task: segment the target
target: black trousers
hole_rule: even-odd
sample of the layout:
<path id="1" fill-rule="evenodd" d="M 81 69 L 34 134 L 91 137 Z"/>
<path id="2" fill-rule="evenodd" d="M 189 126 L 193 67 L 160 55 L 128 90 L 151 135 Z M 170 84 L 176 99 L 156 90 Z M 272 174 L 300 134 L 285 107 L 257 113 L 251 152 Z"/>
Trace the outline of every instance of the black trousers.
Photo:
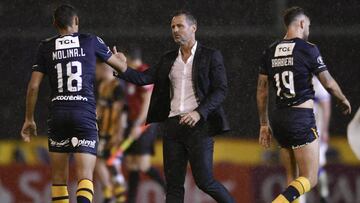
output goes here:
<path id="1" fill-rule="evenodd" d="M 190 164 L 191 168 L 196 185 L 203 191 L 209 195 L 218 202 L 223 203 L 231 203 L 235 202 L 225 187 L 213 178 L 213 151 L 214 143 L 213 138 L 209 136 L 208 127 L 206 122 L 200 122 L 193 128 L 179 124 L 179 117 L 174 117 L 172 118 L 168 118 L 164 123 L 163 149 L 164 165 L 164 169 L 167 187 L 166 192 L 166 203 L 184 203 L 184 185 L 188 161 Z"/>

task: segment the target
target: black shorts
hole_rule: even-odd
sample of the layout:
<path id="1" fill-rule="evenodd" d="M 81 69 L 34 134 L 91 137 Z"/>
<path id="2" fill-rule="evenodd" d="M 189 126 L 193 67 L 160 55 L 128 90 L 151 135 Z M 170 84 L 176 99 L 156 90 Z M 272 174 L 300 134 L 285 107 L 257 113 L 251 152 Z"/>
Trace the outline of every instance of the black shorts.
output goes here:
<path id="1" fill-rule="evenodd" d="M 159 132 L 159 124 L 156 123 L 152 123 L 139 138 L 138 140 L 134 141 L 131 145 L 125 152 L 126 154 L 133 155 L 142 155 L 147 154 L 154 155 L 154 146 L 157 135 Z M 131 130 L 131 126 L 129 126 L 130 128 Z"/>
<path id="2" fill-rule="evenodd" d="M 275 138 L 278 142 L 281 147 L 286 148 L 291 148 L 293 149 L 309 144 L 319 137 L 318 136 L 313 109 L 303 108 L 298 108 L 291 107 L 287 108 L 283 108 L 274 110 L 270 118 L 270 122 L 273 134 Z"/>
<path id="3" fill-rule="evenodd" d="M 48 122 L 48 146 L 50 152 L 71 153 L 88 153 L 96 155 L 97 154 L 98 138 L 98 132 L 96 120 L 96 114 L 85 110 L 77 110 L 68 109 L 64 110 L 52 110 L 49 117 Z"/>
<path id="4" fill-rule="evenodd" d="M 98 158 L 107 159 L 109 158 L 111 153 L 111 149 L 108 146 L 108 144 L 111 138 L 110 135 L 106 135 L 108 136 L 99 136 L 99 142 L 97 152 Z"/>

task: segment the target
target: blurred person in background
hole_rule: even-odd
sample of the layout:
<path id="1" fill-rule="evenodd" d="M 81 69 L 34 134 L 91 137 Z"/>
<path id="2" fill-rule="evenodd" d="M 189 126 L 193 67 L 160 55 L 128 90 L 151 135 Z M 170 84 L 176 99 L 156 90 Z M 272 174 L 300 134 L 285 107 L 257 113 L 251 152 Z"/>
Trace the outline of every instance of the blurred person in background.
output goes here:
<path id="1" fill-rule="evenodd" d="M 230 129 L 222 104 L 225 99 L 227 91 L 227 79 L 221 51 L 203 46 L 195 38 L 197 27 L 197 21 L 191 13 L 186 11 L 179 11 L 174 14 L 171 23 L 171 30 L 174 41 L 178 44 L 180 48 L 165 53 L 157 64 L 142 72 L 129 68 L 119 73 L 118 77 L 140 86 L 154 84 L 147 117 L 147 123 L 162 122 L 163 128 L 163 147 L 164 169 L 166 184 L 166 203 L 179 203 L 184 202 L 184 186 L 187 169 L 189 161 L 196 185 L 215 200 L 221 203 L 231 203 L 236 202 L 227 189 L 213 177 L 213 161 L 214 141 L 212 136 L 225 132 Z"/>
<path id="2" fill-rule="evenodd" d="M 287 29 L 284 39 L 279 40 L 272 44 L 264 52 L 259 72 L 257 91 L 257 101 L 260 123 L 259 143 L 267 149 L 271 143 L 271 136 L 274 135 L 281 148 L 281 155 L 286 171 L 288 187 L 279 195 L 273 201 L 273 203 L 281 203 L 298 202 L 298 197 L 309 191 L 316 186 L 318 180 L 319 160 L 319 146 L 318 135 L 313 111 L 314 101 L 314 91 L 311 79 L 315 74 L 318 77 L 321 83 L 337 100 L 341 109 L 344 114 L 350 114 L 351 110 L 350 104 L 338 85 L 327 70 L 326 66 L 316 45 L 308 42 L 310 20 L 303 9 L 299 7 L 294 7 L 287 9 L 284 13 L 284 23 Z M 270 118 L 270 125 L 268 115 L 268 90 L 269 82 L 271 82 L 276 92 L 276 107 Z"/>
<path id="3" fill-rule="evenodd" d="M 78 203 L 88 203 L 92 202 L 93 196 L 93 175 L 96 159 L 98 140 L 98 134 L 96 122 L 96 110 L 94 93 L 94 89 L 96 58 L 109 64 L 118 71 L 122 71 L 127 67 L 126 63 L 126 59 L 123 54 L 117 52 L 115 57 L 100 37 L 90 34 L 84 34 L 78 33 L 79 27 L 79 18 L 76 9 L 70 5 L 61 5 L 54 10 L 53 23 L 59 34 L 55 36 L 42 41 L 39 46 L 35 63 L 32 68 L 31 78 L 27 88 L 25 121 L 21 131 L 21 135 L 24 141 L 29 142 L 32 136 L 37 136 L 36 125 L 34 118 L 34 113 L 40 84 L 46 74 L 50 80 L 51 93 L 49 105 L 48 134 L 48 145 L 50 153 L 52 181 L 51 192 L 53 203 L 57 202 L 68 203 L 69 199 L 67 184 L 70 152 L 74 155 L 76 166 L 75 168 L 78 182 L 76 194 Z"/>
<path id="4" fill-rule="evenodd" d="M 165 183 L 158 170 L 151 166 L 151 156 L 154 155 L 154 146 L 156 137 L 159 133 L 159 126 L 156 122 L 145 126 L 146 118 L 151 96 L 153 85 L 137 86 L 129 82 L 126 86 L 126 90 L 128 106 L 128 132 L 129 136 L 135 138 L 135 140 L 125 152 L 125 163 L 129 173 L 128 188 L 128 203 L 136 203 L 136 198 L 140 172 L 144 173 L 161 186 L 165 191 Z M 134 69 L 142 72 L 148 69 L 148 65 L 143 63 L 141 49 L 136 47 L 134 47 L 129 49 L 128 53 L 126 54 L 128 66 Z"/>
<path id="5" fill-rule="evenodd" d="M 124 124 L 122 121 L 124 116 L 125 96 L 124 88 L 121 84 L 120 81 L 113 76 L 113 71 L 111 67 L 105 63 L 101 62 L 97 62 L 96 68 L 97 84 L 97 105 L 96 109 L 98 122 L 99 132 L 98 158 L 96 163 L 95 170 L 103 186 L 103 193 L 104 203 L 110 203 L 114 197 L 116 199 L 116 203 L 124 203 L 126 200 L 126 193 L 125 180 L 121 168 L 121 160 L 117 158 L 114 165 L 106 166 L 106 160 L 110 157 L 111 151 L 113 148 L 119 145 L 123 138 L 124 128 Z"/>

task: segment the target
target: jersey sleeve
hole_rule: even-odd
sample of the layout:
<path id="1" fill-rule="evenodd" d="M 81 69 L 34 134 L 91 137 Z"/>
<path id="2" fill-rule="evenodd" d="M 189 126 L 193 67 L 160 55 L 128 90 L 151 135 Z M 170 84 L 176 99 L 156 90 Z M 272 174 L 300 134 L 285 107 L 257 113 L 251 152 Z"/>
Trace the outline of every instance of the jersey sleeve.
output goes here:
<path id="1" fill-rule="evenodd" d="M 266 64 L 266 59 L 267 55 L 266 50 L 264 50 L 262 55 L 259 67 L 259 74 L 269 75 L 267 74 L 269 74 L 268 71 Z"/>
<path id="2" fill-rule="evenodd" d="M 309 61 L 310 71 L 314 74 L 316 75 L 323 71 L 327 70 L 327 68 L 318 49 L 317 46 L 313 46 L 310 50 L 310 57 Z"/>
<path id="3" fill-rule="evenodd" d="M 45 74 L 47 73 L 47 69 L 46 69 L 44 57 L 42 53 L 43 53 L 42 50 L 42 44 L 41 42 L 38 48 L 35 61 L 32 67 L 32 71 L 36 71 L 41 72 Z"/>
<path id="4" fill-rule="evenodd" d="M 95 44 L 95 53 L 96 55 L 101 61 L 105 62 L 111 57 L 112 53 L 108 46 L 105 43 L 100 37 L 95 36 L 94 42 Z"/>

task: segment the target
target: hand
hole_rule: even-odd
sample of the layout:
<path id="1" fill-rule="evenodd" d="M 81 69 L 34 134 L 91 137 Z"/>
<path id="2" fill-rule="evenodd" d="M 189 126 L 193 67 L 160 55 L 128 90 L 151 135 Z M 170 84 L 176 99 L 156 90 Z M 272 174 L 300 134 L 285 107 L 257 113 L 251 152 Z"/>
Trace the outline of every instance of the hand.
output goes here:
<path id="1" fill-rule="evenodd" d="M 126 57 L 122 52 L 118 52 L 116 46 L 114 46 L 112 50 L 112 52 L 117 58 L 121 60 L 121 61 L 126 63 L 127 62 L 127 58 Z"/>
<path id="2" fill-rule="evenodd" d="M 187 126 L 194 127 L 196 124 L 200 119 L 201 118 L 199 113 L 196 111 L 192 111 L 192 112 L 182 115 L 180 120 L 179 123 L 180 124 L 189 125 Z"/>
<path id="3" fill-rule="evenodd" d="M 21 135 L 24 141 L 26 142 L 30 142 L 30 137 L 33 136 L 37 136 L 36 125 L 37 124 L 33 121 L 25 121 L 22 128 L 21 133 Z"/>
<path id="4" fill-rule="evenodd" d="M 338 103 L 338 105 L 341 111 L 344 115 L 350 114 L 351 112 L 351 107 L 350 102 L 346 99 L 343 100 Z"/>
<path id="5" fill-rule="evenodd" d="M 114 46 L 112 50 L 113 55 L 121 62 L 121 69 L 122 67 L 125 71 L 127 67 L 127 59 L 125 55 L 121 52 L 118 52 L 116 46 Z"/>
<path id="6" fill-rule="evenodd" d="M 260 129 L 259 140 L 259 144 L 266 148 L 269 148 L 271 143 L 271 131 L 269 127 L 270 126 L 264 125 L 266 126 L 261 126 Z"/>

